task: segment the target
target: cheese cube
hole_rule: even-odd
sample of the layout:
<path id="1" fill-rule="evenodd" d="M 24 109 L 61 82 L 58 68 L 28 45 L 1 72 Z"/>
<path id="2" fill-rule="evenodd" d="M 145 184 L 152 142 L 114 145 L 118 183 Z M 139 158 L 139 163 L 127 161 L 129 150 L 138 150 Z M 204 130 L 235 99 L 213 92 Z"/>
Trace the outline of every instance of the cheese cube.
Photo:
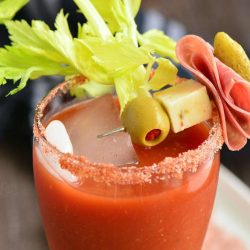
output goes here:
<path id="1" fill-rule="evenodd" d="M 160 102 L 167 112 L 169 116 L 171 123 L 171 129 L 176 133 L 197 124 L 209 119 L 212 115 L 212 107 L 208 96 L 207 91 L 205 86 L 193 80 L 187 80 L 165 90 L 155 93 L 154 96 Z"/>

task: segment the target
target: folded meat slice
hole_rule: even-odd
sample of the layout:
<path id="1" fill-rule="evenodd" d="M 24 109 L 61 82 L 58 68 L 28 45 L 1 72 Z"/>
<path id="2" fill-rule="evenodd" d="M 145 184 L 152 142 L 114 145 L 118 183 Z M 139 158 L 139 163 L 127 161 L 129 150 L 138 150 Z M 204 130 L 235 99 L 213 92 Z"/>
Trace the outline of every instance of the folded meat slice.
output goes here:
<path id="1" fill-rule="evenodd" d="M 187 35 L 178 41 L 176 49 L 177 56 L 181 64 L 186 68 L 202 83 L 208 88 L 213 97 L 219 112 L 225 142 L 230 150 L 239 150 L 244 147 L 247 141 L 247 138 L 250 138 L 250 83 L 245 80 L 234 71 L 216 58 L 213 54 L 213 47 L 210 45 L 200 37 L 193 35 Z"/>

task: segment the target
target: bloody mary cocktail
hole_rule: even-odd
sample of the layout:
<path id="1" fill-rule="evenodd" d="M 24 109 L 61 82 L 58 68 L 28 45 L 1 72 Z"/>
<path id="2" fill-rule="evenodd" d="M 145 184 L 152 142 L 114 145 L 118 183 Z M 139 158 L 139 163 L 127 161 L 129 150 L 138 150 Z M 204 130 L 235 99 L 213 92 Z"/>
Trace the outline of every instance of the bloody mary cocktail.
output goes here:
<path id="1" fill-rule="evenodd" d="M 202 244 L 211 212 L 218 178 L 219 160 L 219 151 L 224 141 L 230 150 L 241 150 L 250 138 L 250 91 L 249 84 L 250 74 L 249 59 L 241 46 L 223 31 L 216 34 L 214 41 L 214 48 L 201 38 L 195 35 L 184 36 L 176 42 L 161 31 L 153 29 L 142 33 L 138 30 L 134 19 L 141 5 L 141 0 L 108 1 L 106 5 L 100 0 L 73 0 L 86 22 L 78 25 L 78 32 L 74 36 L 71 32 L 67 14 L 62 10 L 57 15 L 54 29 L 50 29 L 43 21 L 33 20 L 30 26 L 25 20 L 4 22 L 9 33 L 11 44 L 0 49 L 0 85 L 13 81 L 15 87 L 9 94 L 15 94 L 26 86 L 28 79 L 36 79 L 42 76 L 59 75 L 71 80 L 55 88 L 38 106 L 35 117 L 34 134 L 34 171 L 37 191 L 45 230 L 51 250 L 87 250 L 116 249 L 133 250 L 200 249 Z M 180 74 L 177 63 L 187 69 L 194 79 L 179 79 Z M 5 5 L 6 9 L 11 11 L 12 5 Z M 117 97 L 113 98 L 114 91 Z"/>
<path id="2" fill-rule="evenodd" d="M 73 250 L 84 249 L 91 250 L 112 249 L 137 250 L 194 249 L 200 249 L 203 241 L 212 209 L 217 183 L 220 160 L 218 150 L 222 142 L 221 130 L 219 124 L 213 122 L 211 127 L 204 123 L 192 127 L 177 134 L 171 133 L 163 143 L 151 148 L 134 145 L 140 164 L 119 167 L 108 164 L 96 164 L 83 157 L 60 153 L 48 143 L 42 135 L 43 126 L 53 119 L 61 120 L 65 125 L 68 131 L 72 131 L 72 126 L 76 126 L 72 118 L 80 116 L 87 119 L 83 114 L 92 101 L 83 101 L 61 109 L 55 113 L 51 110 L 53 99 L 62 90 L 58 87 L 39 105 L 36 116 L 34 148 L 34 167 L 36 187 L 44 226 L 50 249 L 55 250 Z M 62 171 L 70 171 L 66 176 Z M 50 110 L 48 114 L 43 116 L 43 112 L 47 112 Z"/>

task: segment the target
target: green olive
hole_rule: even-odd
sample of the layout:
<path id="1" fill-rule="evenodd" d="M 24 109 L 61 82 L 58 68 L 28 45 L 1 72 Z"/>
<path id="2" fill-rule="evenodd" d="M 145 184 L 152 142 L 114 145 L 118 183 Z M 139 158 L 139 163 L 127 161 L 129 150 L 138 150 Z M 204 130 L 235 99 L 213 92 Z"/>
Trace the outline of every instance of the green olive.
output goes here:
<path id="1" fill-rule="evenodd" d="M 134 143 L 139 144 L 145 146 L 154 146 L 158 144 L 164 140 L 168 134 L 170 128 L 170 124 L 168 116 L 162 107 L 159 102 L 152 97 L 146 96 L 138 97 L 133 99 L 127 103 L 121 116 L 122 122 L 125 129 L 130 135 Z"/>

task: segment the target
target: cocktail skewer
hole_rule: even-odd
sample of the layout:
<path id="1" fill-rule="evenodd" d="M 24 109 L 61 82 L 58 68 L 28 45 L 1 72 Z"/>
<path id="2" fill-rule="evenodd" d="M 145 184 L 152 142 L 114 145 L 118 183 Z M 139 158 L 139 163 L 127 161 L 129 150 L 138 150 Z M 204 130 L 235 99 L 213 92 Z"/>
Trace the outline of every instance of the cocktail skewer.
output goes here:
<path id="1" fill-rule="evenodd" d="M 125 132 L 125 128 L 123 127 L 119 127 L 115 128 L 111 130 L 98 135 L 97 134 L 97 138 L 101 139 L 102 138 L 113 135 L 113 134 L 121 132 Z M 133 161 L 129 162 L 125 164 L 117 165 L 117 167 L 120 167 L 129 165 L 133 165 L 138 164 L 138 161 Z"/>
<path id="2" fill-rule="evenodd" d="M 125 130 L 125 128 L 123 127 L 117 127 L 119 128 L 115 128 L 111 130 L 98 135 L 97 134 L 97 138 L 100 138 L 98 139 L 103 138 L 107 136 L 110 136 L 116 133 L 120 132 L 124 132 Z"/>

